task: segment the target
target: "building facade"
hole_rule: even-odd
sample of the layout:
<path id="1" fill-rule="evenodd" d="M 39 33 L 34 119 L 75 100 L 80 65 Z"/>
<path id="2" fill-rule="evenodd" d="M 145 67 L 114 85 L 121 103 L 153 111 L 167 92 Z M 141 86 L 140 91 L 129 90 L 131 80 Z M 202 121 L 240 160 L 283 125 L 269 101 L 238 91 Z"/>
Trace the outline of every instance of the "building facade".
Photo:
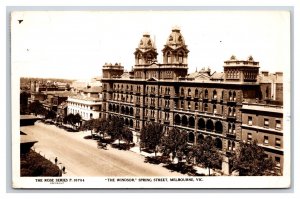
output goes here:
<path id="1" fill-rule="evenodd" d="M 68 97 L 67 102 L 67 114 L 74 114 L 74 115 L 78 113 L 81 117 L 83 121 L 88 121 L 86 120 L 101 118 L 102 101 L 101 98 L 101 87 L 97 88 L 89 88 L 85 89 L 79 94 L 74 96 Z"/>
<path id="2" fill-rule="evenodd" d="M 281 174 L 283 171 L 284 156 L 283 143 L 283 108 L 282 106 L 265 104 L 257 104 L 243 103 L 242 110 L 242 141 L 248 143 L 252 142 L 256 140 L 258 145 L 263 147 L 266 154 L 274 160 L 276 164 L 276 167 Z"/>
<path id="3" fill-rule="evenodd" d="M 113 115 L 123 118 L 126 125 L 139 135 L 139 132 L 146 123 L 152 121 L 164 124 L 168 127 L 176 127 L 187 134 L 187 141 L 191 144 L 196 144 L 205 138 L 213 139 L 217 148 L 225 154 L 230 154 L 238 148 L 240 142 L 244 140 L 243 127 L 243 111 L 248 109 L 243 108 L 243 103 L 258 103 L 264 100 L 261 90 L 259 79 L 259 64 L 251 55 L 246 59 L 240 60 L 233 56 L 224 62 L 224 71 L 220 73 L 214 72 L 212 74 L 210 69 L 204 69 L 188 75 L 188 49 L 183 36 L 179 28 L 175 27 L 170 34 L 162 50 L 163 58 L 163 63 L 157 63 L 157 50 L 153 41 L 148 33 L 144 33 L 137 47 L 134 52 L 135 65 L 132 71 L 128 72 L 124 72 L 124 67 L 120 64 L 105 64 L 103 67 L 103 77 L 101 80 L 103 88 L 103 97 L 102 116 L 108 118 Z"/>

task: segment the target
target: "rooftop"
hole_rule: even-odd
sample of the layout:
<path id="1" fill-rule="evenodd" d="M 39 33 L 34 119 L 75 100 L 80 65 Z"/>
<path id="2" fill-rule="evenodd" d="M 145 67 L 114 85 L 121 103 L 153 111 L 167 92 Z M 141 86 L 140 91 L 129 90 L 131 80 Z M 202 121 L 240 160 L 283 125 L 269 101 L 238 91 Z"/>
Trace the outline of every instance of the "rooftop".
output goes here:
<path id="1" fill-rule="evenodd" d="M 83 92 L 90 93 L 101 93 L 102 91 L 102 87 L 98 86 L 94 86 L 96 87 L 85 88 L 84 87 Z"/>
<path id="2" fill-rule="evenodd" d="M 77 95 L 75 96 L 70 97 L 69 96 L 68 101 L 71 99 L 74 99 L 88 101 L 100 101 L 100 98 L 90 97 L 82 95 Z"/>
<path id="3" fill-rule="evenodd" d="M 243 103 L 242 108 L 242 109 L 257 111 L 261 111 L 277 113 L 283 113 L 283 108 L 282 106 L 274 105 L 265 104 L 253 103 L 254 104 L 247 103 Z"/>
<path id="4" fill-rule="evenodd" d="M 66 97 L 75 95 L 73 92 L 69 91 L 43 91 L 44 94 L 53 95 L 61 97 Z"/>

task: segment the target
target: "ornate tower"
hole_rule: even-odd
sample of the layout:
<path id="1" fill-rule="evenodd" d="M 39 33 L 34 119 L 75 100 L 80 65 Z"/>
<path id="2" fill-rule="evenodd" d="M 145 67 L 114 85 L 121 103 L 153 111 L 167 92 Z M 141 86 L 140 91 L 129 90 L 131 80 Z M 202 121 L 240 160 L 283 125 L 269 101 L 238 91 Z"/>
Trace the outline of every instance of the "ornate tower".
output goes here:
<path id="1" fill-rule="evenodd" d="M 187 65 L 187 59 L 189 51 L 187 48 L 187 45 L 185 45 L 185 42 L 183 37 L 178 27 L 173 27 L 172 30 L 171 34 L 169 36 L 165 46 L 164 47 L 162 51 L 163 53 L 163 64 L 182 65 Z"/>
<path id="2" fill-rule="evenodd" d="M 225 81 L 247 82 L 255 82 L 257 81 L 257 77 L 259 73 L 259 62 L 255 61 L 254 60 L 252 56 L 249 56 L 247 60 L 237 60 L 235 56 L 233 54 L 230 59 L 231 60 L 224 61 L 224 65 Z"/>
<path id="3" fill-rule="evenodd" d="M 153 41 L 150 37 L 149 33 L 144 33 L 142 38 L 139 43 L 139 44 L 134 53 L 135 57 L 135 65 L 138 66 L 146 66 L 151 64 L 156 61 L 158 52 L 157 54 L 156 50 L 155 45 Z"/>
<path id="4" fill-rule="evenodd" d="M 124 72 L 124 66 L 123 66 L 119 63 L 120 64 L 116 63 L 117 64 L 113 65 L 110 63 L 108 65 L 106 62 L 102 69 L 103 73 L 103 78 L 111 78 L 121 76 Z"/>
<path id="5" fill-rule="evenodd" d="M 173 26 L 172 31 L 167 40 L 167 41 L 162 50 L 163 54 L 163 60 L 162 69 L 160 73 L 160 78 L 163 79 L 174 79 L 180 77 L 184 77 L 187 75 L 188 69 L 187 59 L 189 51 L 187 48 L 187 44 L 186 46 L 184 38 L 181 33 L 179 27 L 174 27 Z"/>
<path id="6" fill-rule="evenodd" d="M 143 79 L 147 78 L 146 76 L 147 72 L 146 72 L 149 67 L 157 61 L 157 57 L 158 53 L 157 53 L 155 45 L 153 41 L 150 37 L 149 33 L 144 33 L 143 36 L 140 41 L 134 53 L 135 57 L 135 61 L 134 76 L 136 79 Z M 154 72 L 150 75 L 156 76 L 156 73 Z"/>

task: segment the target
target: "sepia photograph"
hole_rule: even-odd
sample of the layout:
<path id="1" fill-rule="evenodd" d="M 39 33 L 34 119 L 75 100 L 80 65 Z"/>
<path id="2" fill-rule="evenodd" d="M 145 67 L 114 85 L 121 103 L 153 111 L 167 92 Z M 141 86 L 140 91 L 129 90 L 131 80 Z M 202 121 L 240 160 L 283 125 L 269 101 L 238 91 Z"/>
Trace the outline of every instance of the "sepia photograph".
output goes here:
<path id="1" fill-rule="evenodd" d="M 291 184 L 291 130 L 290 126 L 291 94 L 291 18 L 289 10 L 175 10 L 107 11 L 103 10 L 81 11 L 11 11 L 10 16 L 10 27 L 12 106 L 12 188 L 21 188 L 289 188 Z"/>

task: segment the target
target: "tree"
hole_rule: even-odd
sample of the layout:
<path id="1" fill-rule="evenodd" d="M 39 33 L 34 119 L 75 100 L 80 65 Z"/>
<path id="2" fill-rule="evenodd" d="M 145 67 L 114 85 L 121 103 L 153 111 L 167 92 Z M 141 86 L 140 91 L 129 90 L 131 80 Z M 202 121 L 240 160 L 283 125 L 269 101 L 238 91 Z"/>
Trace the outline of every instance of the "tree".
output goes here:
<path id="1" fill-rule="evenodd" d="M 133 136 L 132 132 L 128 127 L 124 127 L 122 131 L 122 139 L 126 141 L 127 145 L 129 145 L 133 140 Z"/>
<path id="2" fill-rule="evenodd" d="M 233 167 L 232 170 L 238 170 L 240 176 L 255 176 L 272 175 L 276 174 L 274 161 L 266 155 L 263 148 L 257 145 L 257 141 L 256 140 L 252 143 L 240 143 L 240 147 L 238 151 L 234 157 L 232 159 L 233 163 Z"/>
<path id="3" fill-rule="evenodd" d="M 84 122 L 81 128 L 83 131 L 90 130 L 91 130 L 91 134 L 93 138 L 93 133 L 92 132 L 94 128 L 94 121 L 93 120 L 95 119 L 91 119 L 89 120 Z"/>
<path id="4" fill-rule="evenodd" d="M 98 119 L 97 132 L 104 137 L 105 132 L 106 132 L 109 127 L 109 121 L 104 118 L 103 118 L 99 120 Z"/>
<path id="5" fill-rule="evenodd" d="M 40 115 L 45 115 L 46 111 L 46 110 L 43 106 L 39 101 L 36 101 L 32 102 L 29 106 L 29 110 L 30 112 L 35 114 L 35 116 Z"/>
<path id="6" fill-rule="evenodd" d="M 47 113 L 45 117 L 47 119 L 52 119 L 52 120 L 56 118 L 56 114 L 57 115 L 55 111 L 51 110 L 52 111 L 47 111 Z"/>
<path id="7" fill-rule="evenodd" d="M 113 140 L 117 140 L 118 138 L 119 142 L 119 146 L 120 144 L 120 140 L 122 137 L 122 133 L 124 126 L 124 120 L 118 117 L 113 116 L 110 121 L 109 125 L 108 126 L 108 134 L 110 135 Z"/>
<path id="8" fill-rule="evenodd" d="M 82 118 L 80 114 L 78 113 L 74 116 L 73 121 L 74 125 L 78 124 L 79 123 L 80 124 Z"/>
<path id="9" fill-rule="evenodd" d="M 196 160 L 196 162 L 201 163 L 202 163 L 204 167 L 209 169 L 209 176 L 210 174 L 210 169 L 213 169 L 220 168 L 222 163 L 222 156 L 216 147 L 215 147 L 213 139 L 211 137 L 207 137 L 203 142 L 193 148 L 193 154 Z"/>
<path id="10" fill-rule="evenodd" d="M 181 132 L 176 128 L 172 128 L 167 135 L 162 137 L 161 145 L 161 149 L 163 153 L 163 154 L 167 155 L 172 154 L 172 159 L 174 160 L 175 157 L 180 158 L 181 158 L 183 154 L 187 147 L 187 137 L 186 133 Z"/>
<path id="11" fill-rule="evenodd" d="M 155 152 L 155 156 L 156 156 L 157 150 L 157 148 L 161 141 L 161 139 L 164 133 L 163 128 L 164 130 L 164 126 L 162 124 L 151 122 L 142 129 L 140 135 L 140 142 L 141 146 L 146 148 L 150 150 Z"/>
<path id="12" fill-rule="evenodd" d="M 64 119 L 64 123 L 68 123 L 72 125 L 73 128 L 75 128 L 77 123 L 79 123 L 81 121 L 81 117 L 78 113 L 75 115 L 71 113 L 67 115 Z"/>

